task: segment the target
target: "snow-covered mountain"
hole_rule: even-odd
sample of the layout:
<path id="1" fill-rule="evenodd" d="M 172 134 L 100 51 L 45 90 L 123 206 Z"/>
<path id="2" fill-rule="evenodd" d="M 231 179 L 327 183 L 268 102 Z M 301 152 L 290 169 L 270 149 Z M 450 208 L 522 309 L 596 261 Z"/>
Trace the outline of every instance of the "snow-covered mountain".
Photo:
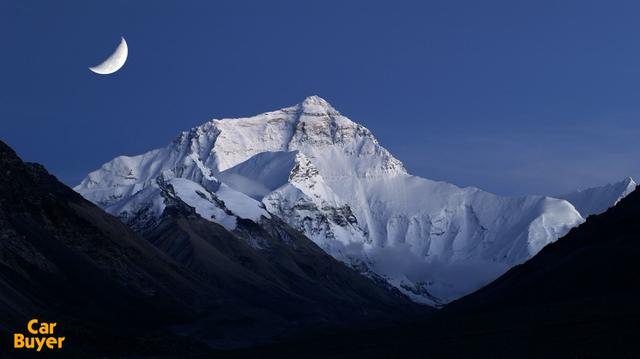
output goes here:
<path id="1" fill-rule="evenodd" d="M 599 214 L 604 212 L 609 208 L 615 205 L 623 198 L 635 190 L 636 184 L 632 178 L 629 177 L 621 181 L 603 186 L 585 189 L 572 192 L 557 196 L 556 197 L 569 201 L 579 212 L 585 218 L 591 215 Z"/>
<path id="2" fill-rule="evenodd" d="M 583 221 L 579 212 L 568 201 L 540 196 L 502 197 L 474 188 L 463 188 L 410 175 L 401 163 L 382 147 L 368 129 L 343 116 L 324 100 L 312 95 L 298 105 L 248 118 L 212 120 L 181 134 L 166 147 L 135 156 L 119 156 L 88 175 L 75 189 L 88 199 L 121 218 L 135 229 L 141 230 L 157 221 L 169 200 L 164 189 L 169 182 L 173 194 L 194 208 L 199 215 L 233 230 L 239 217 L 259 222 L 274 214 L 303 232 L 327 252 L 373 278 L 383 278 L 416 301 L 432 304 L 442 304 L 480 288 L 513 266 L 524 261 Z"/>

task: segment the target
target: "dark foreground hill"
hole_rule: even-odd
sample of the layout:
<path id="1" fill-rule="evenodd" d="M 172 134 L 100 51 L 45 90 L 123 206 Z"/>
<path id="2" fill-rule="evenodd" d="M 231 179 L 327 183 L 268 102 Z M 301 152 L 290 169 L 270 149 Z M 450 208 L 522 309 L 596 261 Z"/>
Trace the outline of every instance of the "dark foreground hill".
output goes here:
<path id="1" fill-rule="evenodd" d="M 59 333 L 67 336 L 66 348 L 72 351 L 97 352 L 115 350 L 121 345 L 134 351 L 143 350 L 145 345 L 140 338 L 147 335 L 159 338 L 169 333 L 156 329 L 175 322 L 189 322 L 196 318 L 197 309 L 192 305 L 200 295 L 198 280 L 192 275 L 179 267 L 152 245 L 142 240 L 124 225 L 59 182 L 40 165 L 22 162 L 8 146 L 0 142 L 0 306 L 1 330 L 5 332 L 25 332 L 27 321 L 35 317 L 41 321 L 58 322 Z M 11 347 L 9 334 L 2 336 L 2 352 Z"/>
<path id="2" fill-rule="evenodd" d="M 67 337 L 65 353 L 84 357 L 101 354 L 173 354 L 183 356 L 194 354 L 210 354 L 210 347 L 240 346 L 286 338 L 312 328 L 321 329 L 362 325 L 381 320 L 391 320 L 411 312 L 422 313 L 423 309 L 402 296 L 360 275 L 327 255 L 304 236 L 276 220 L 260 224 L 245 223 L 232 233 L 195 215 L 193 209 L 183 203 L 176 202 L 169 206 L 158 226 L 145 230 L 144 238 L 61 183 L 40 165 L 22 162 L 11 148 L 0 141 L 0 316 L 1 354 L 19 355 L 24 352 L 6 352 L 11 346 L 9 333 L 26 331 L 26 322 L 32 318 L 59 323 L 59 333 Z"/>
<path id="3" fill-rule="evenodd" d="M 346 333 L 249 351 L 239 351 L 228 354 L 233 357 L 253 356 L 258 353 L 281 357 L 288 356 L 393 358 L 398 357 L 473 358 L 637 358 L 640 354 L 637 338 L 640 334 L 640 193 L 637 189 L 614 207 L 600 215 L 589 217 L 586 222 L 556 242 L 547 246 L 532 259 L 514 268 L 486 287 L 453 303 L 426 320 L 417 320 L 409 324 L 368 331 Z"/>

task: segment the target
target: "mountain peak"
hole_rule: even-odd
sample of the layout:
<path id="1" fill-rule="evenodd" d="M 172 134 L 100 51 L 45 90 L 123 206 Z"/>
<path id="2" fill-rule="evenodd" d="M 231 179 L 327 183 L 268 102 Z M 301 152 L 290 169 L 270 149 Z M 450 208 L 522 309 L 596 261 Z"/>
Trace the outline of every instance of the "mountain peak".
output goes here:
<path id="1" fill-rule="evenodd" d="M 622 180 L 602 186 L 584 189 L 575 191 L 557 196 L 556 197 L 569 201 L 579 212 L 585 218 L 591 215 L 602 213 L 611 207 L 616 205 L 620 200 L 636 189 L 636 182 L 629 176 Z"/>
<path id="2" fill-rule="evenodd" d="M 298 107 L 303 113 L 312 114 L 338 114 L 338 111 L 334 108 L 324 99 L 316 95 L 312 95 L 305 98 L 303 102 L 298 105 Z"/>
<path id="3" fill-rule="evenodd" d="M 302 103 L 303 105 L 307 105 L 309 104 L 314 105 L 318 105 L 326 107 L 331 107 L 331 105 L 323 98 L 317 95 L 312 95 L 307 97 L 306 97 Z"/>
<path id="4" fill-rule="evenodd" d="M 631 176 L 629 176 L 620 181 L 609 184 L 608 186 L 615 188 L 616 188 L 620 191 L 623 191 L 622 197 L 626 196 L 628 194 L 634 190 L 637 184 L 636 183 Z"/>

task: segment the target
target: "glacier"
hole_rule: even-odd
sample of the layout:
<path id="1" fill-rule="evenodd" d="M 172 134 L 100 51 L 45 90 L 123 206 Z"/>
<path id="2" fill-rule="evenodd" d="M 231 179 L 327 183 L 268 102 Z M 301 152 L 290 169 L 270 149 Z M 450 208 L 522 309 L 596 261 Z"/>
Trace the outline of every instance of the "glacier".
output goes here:
<path id="1" fill-rule="evenodd" d="M 430 180 L 409 174 L 402 163 L 383 147 L 368 129 L 344 116 L 319 96 L 310 96 L 298 105 L 245 118 L 214 119 L 181 134 L 166 147 L 135 156 L 119 156 L 90 173 L 73 189 L 138 230 L 153 224 L 161 214 L 168 198 L 158 189 L 170 182 L 175 195 L 194 208 L 199 215 L 233 230 L 237 217 L 257 221 L 275 215 L 302 232 L 328 253 L 370 277 L 386 281 L 417 302 L 439 306 L 477 290 L 514 266 L 523 262 L 582 222 L 586 216 L 578 210 L 585 202 L 572 194 L 565 199 L 540 196 L 503 197 L 472 187 L 462 188 L 448 183 Z M 614 204 L 608 195 L 599 199 L 606 208 Z"/>

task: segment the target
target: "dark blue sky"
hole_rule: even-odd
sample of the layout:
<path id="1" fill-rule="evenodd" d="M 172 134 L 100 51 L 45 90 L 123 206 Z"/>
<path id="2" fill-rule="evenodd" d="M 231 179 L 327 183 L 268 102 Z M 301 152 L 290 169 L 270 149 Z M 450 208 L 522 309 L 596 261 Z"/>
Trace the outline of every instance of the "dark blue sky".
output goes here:
<path id="1" fill-rule="evenodd" d="M 182 131 L 213 118 L 250 115 L 295 104 L 313 93 L 324 97 L 346 116 L 370 128 L 379 140 L 415 174 L 461 185 L 472 185 L 501 194 L 554 193 L 640 175 L 638 136 L 640 129 L 640 6 L 633 2 L 547 1 L 311 1 L 202 1 L 0 1 L 0 138 L 15 148 L 25 159 L 42 163 L 68 184 L 75 185 L 86 173 L 119 154 L 137 154 L 166 144 Z M 86 68 L 98 63 L 114 49 L 123 34 L 131 51 L 125 67 L 113 76 L 96 76 Z"/>

